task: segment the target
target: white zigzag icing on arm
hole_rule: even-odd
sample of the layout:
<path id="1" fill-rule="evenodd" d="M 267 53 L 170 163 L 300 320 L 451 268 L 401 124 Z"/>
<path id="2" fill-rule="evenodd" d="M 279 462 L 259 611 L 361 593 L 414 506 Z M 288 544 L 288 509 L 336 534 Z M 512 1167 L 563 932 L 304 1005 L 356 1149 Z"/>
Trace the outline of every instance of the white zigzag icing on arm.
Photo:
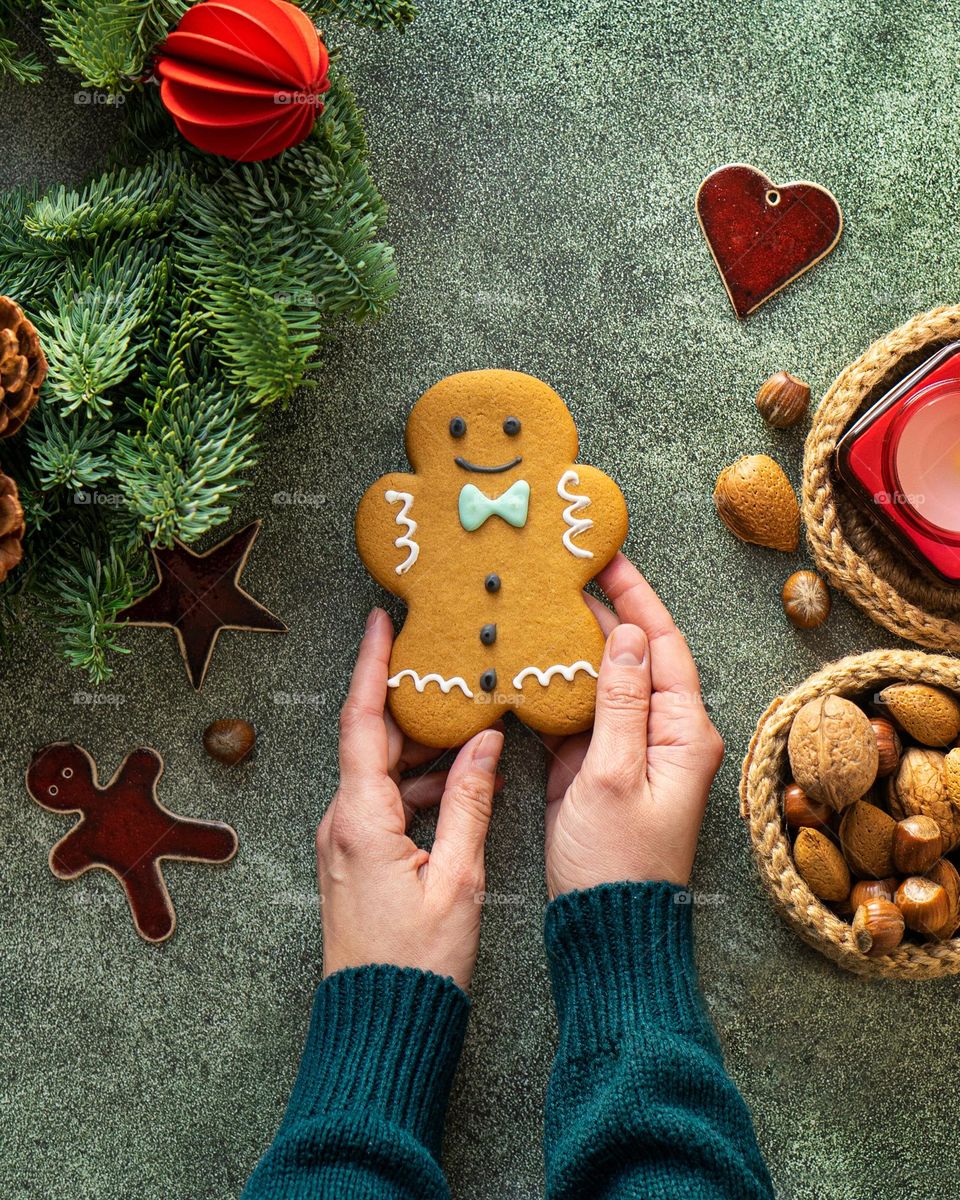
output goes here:
<path id="1" fill-rule="evenodd" d="M 411 536 L 417 532 L 417 522 L 408 515 L 413 502 L 413 495 L 407 492 L 388 490 L 384 493 L 387 503 L 393 504 L 400 500 L 403 506 L 395 518 L 396 524 L 406 526 L 407 532 L 396 539 L 394 545 L 398 548 L 406 548 L 409 552 L 406 558 L 395 570 L 398 575 L 403 574 L 413 566 L 418 559 L 420 548 L 417 542 Z"/>
<path id="2" fill-rule="evenodd" d="M 444 694 L 448 694 L 454 687 L 459 687 L 468 698 L 473 698 L 473 694 L 464 679 L 460 677 L 454 677 L 447 679 L 436 673 L 429 673 L 421 677 L 417 672 L 411 669 L 404 669 L 388 679 L 388 687 L 398 687 L 403 677 L 410 677 L 413 681 L 417 692 L 423 693 L 428 682 L 436 682 Z"/>
<path id="3" fill-rule="evenodd" d="M 544 670 L 531 666 L 522 669 L 512 680 L 514 688 L 521 689 L 525 679 L 533 675 L 542 686 L 546 686 L 555 675 L 561 675 L 566 681 L 570 682 L 578 671 L 583 671 L 595 678 L 599 677 L 596 670 L 587 660 L 579 660 L 568 666 L 561 664 L 554 665 Z"/>
<path id="4" fill-rule="evenodd" d="M 575 546 L 571 539 L 593 526 L 593 521 L 587 518 L 579 518 L 574 515 L 592 503 L 588 496 L 574 494 L 567 490 L 568 483 L 579 487 L 579 476 L 575 470 L 567 470 L 561 477 L 557 486 L 557 491 L 561 498 L 570 502 L 563 514 L 563 519 L 569 527 L 563 534 L 563 542 L 570 553 L 579 558 L 593 558 L 592 552 L 582 547 Z"/>

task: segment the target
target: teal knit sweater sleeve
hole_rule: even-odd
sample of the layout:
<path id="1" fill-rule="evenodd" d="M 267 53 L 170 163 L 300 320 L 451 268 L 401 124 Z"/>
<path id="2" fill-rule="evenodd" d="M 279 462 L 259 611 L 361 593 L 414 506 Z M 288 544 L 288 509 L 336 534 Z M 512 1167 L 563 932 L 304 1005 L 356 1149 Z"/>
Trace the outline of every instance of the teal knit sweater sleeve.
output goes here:
<path id="1" fill-rule="evenodd" d="M 465 1033 L 469 1004 L 466 994 L 449 979 L 411 969 L 371 966 L 337 972 L 319 984 L 299 1073 L 279 1131 L 248 1182 L 242 1200 L 447 1200 L 449 1193 L 439 1165 L 440 1144 L 451 1084 Z"/>
<path id="2" fill-rule="evenodd" d="M 548 1088 L 545 1127 L 548 1200 L 753 1200 L 772 1197 L 772 1186 L 755 1140 L 749 1113 L 724 1068 L 719 1047 L 699 996 L 692 952 L 691 906 L 684 890 L 665 883 L 617 883 L 560 896 L 546 910 L 546 942 L 560 1029 L 559 1045 Z"/>

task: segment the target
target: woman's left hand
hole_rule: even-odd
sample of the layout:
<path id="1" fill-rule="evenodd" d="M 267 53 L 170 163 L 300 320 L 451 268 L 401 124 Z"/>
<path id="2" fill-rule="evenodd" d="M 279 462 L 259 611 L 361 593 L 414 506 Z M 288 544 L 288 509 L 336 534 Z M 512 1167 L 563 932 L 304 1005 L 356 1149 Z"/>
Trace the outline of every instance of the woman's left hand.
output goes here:
<path id="1" fill-rule="evenodd" d="M 382 609 L 370 614 L 340 722 L 340 784 L 317 832 L 318 875 L 322 906 L 324 976 L 344 968 L 378 963 L 417 968 L 452 978 L 464 990 L 469 986 L 477 954 L 484 885 L 484 847 L 490 821 L 503 735 L 498 730 L 485 730 L 463 745 L 449 771 L 438 770 L 405 780 L 400 776 L 439 757 L 439 752 L 406 740 L 385 708 L 389 659 L 393 640 L 392 622 Z M 407 833 L 415 811 L 440 804 L 434 844 L 429 852 L 417 847 Z"/>

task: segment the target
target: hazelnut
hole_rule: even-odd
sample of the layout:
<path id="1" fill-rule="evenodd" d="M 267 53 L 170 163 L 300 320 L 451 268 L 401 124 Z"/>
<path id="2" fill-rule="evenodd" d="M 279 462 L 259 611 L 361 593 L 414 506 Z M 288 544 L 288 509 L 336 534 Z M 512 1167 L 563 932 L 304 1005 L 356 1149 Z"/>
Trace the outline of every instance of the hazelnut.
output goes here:
<path id="1" fill-rule="evenodd" d="M 785 818 L 790 828 L 812 827 L 818 829 L 828 828 L 833 811 L 830 806 L 821 801 L 811 799 L 797 783 L 791 783 L 784 790 L 783 798 Z"/>
<path id="2" fill-rule="evenodd" d="M 919 814 L 904 818 L 896 823 L 893 840 L 893 855 L 896 871 L 902 875 L 918 875 L 926 873 L 939 860 L 942 844 L 942 837 L 938 823 L 930 816 Z"/>
<path id="3" fill-rule="evenodd" d="M 864 712 L 850 701 L 840 696 L 828 695 L 809 700 L 796 714 L 788 737 L 788 754 L 794 779 L 812 798 L 827 802 L 838 811 L 867 794 L 876 779 L 878 756 L 875 734 Z"/>
<path id="4" fill-rule="evenodd" d="M 869 879 L 859 880 L 853 885 L 849 899 L 851 910 L 855 911 L 861 905 L 872 899 L 884 899 L 892 901 L 899 881 L 894 875 L 883 879 Z"/>
<path id="5" fill-rule="evenodd" d="M 796 495 L 785 473 L 778 463 L 766 455 L 751 455 L 743 457 L 723 470 L 717 478 L 713 495 L 718 515 L 734 535 L 746 542 L 789 552 L 796 551 L 799 541 L 800 513 Z"/>
<path id="6" fill-rule="evenodd" d="M 960 733 L 960 700 L 949 691 L 921 683 L 898 683 L 887 687 L 881 691 L 878 698 L 898 726 L 911 737 L 926 746 L 942 747 L 952 743 Z"/>
<path id="7" fill-rule="evenodd" d="M 927 878 L 916 876 L 910 876 L 901 883 L 895 895 L 895 903 L 902 913 L 906 926 L 915 931 L 928 936 L 936 936 L 936 931 L 944 927 L 950 917 L 950 905 L 948 895 L 944 887 Z"/>
<path id="8" fill-rule="evenodd" d="M 892 901 L 882 898 L 871 898 L 857 907 L 852 923 L 853 934 L 858 948 L 862 953 L 873 956 L 887 953 L 896 948 L 902 941 L 905 928 L 904 916 L 896 905 Z"/>
<path id="9" fill-rule="evenodd" d="M 897 769 L 902 751 L 902 743 L 898 733 L 893 723 L 884 717 L 876 716 L 869 718 L 876 737 L 878 750 L 878 778 L 885 778 L 893 774 Z"/>
<path id="10" fill-rule="evenodd" d="M 256 736 L 253 726 L 247 721 L 240 719 L 221 719 L 213 722 L 203 732 L 203 743 L 207 753 L 219 761 L 228 765 L 235 765 L 245 758 L 253 748 Z"/>
<path id="11" fill-rule="evenodd" d="M 830 592 L 825 582 L 816 572 L 808 570 L 799 570 L 790 575 L 783 586 L 781 598 L 785 613 L 792 624 L 799 629 L 811 630 L 819 627 L 828 619 L 831 606 Z"/>
<path id="12" fill-rule="evenodd" d="M 943 926 L 934 931 L 934 936 L 941 940 L 951 938 L 960 926 L 960 874 L 948 859 L 939 859 L 927 873 L 927 877 L 945 889 L 949 904 L 949 917 Z"/>
<path id="13" fill-rule="evenodd" d="M 840 841 L 846 861 L 854 874 L 860 877 L 879 879 L 893 875 L 895 870 L 893 855 L 896 822 L 883 810 L 863 800 L 858 800 L 845 809 L 839 832 Z"/>
<path id="14" fill-rule="evenodd" d="M 849 871 L 843 856 L 835 844 L 821 832 L 808 827 L 800 828 L 794 846 L 794 859 L 799 873 L 815 896 L 826 901 L 838 903 L 846 900 L 849 894 L 851 883 Z"/>
<path id="15" fill-rule="evenodd" d="M 955 847 L 960 839 L 960 809 L 951 801 L 946 784 L 945 756 L 939 751 L 910 746 L 903 754 L 896 775 L 889 780 L 889 810 L 897 820 L 919 814 L 931 816 L 939 825 L 943 839 L 942 853 L 947 853 Z"/>
<path id="16" fill-rule="evenodd" d="M 796 424 L 803 418 L 807 411 L 811 394 L 809 386 L 797 377 L 785 371 L 780 371 L 767 379 L 760 387 L 756 394 L 756 406 L 762 418 L 775 428 L 786 428 Z"/>

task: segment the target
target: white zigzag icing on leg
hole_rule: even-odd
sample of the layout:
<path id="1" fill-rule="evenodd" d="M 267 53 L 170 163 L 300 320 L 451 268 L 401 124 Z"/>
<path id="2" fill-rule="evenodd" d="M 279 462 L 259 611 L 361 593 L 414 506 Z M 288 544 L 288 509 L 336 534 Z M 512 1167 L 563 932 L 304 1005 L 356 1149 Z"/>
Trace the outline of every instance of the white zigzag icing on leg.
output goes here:
<path id="1" fill-rule="evenodd" d="M 473 698 L 473 694 L 463 677 L 452 677 L 448 680 L 436 673 L 429 673 L 421 677 L 414 669 L 404 669 L 388 679 L 388 687 L 398 687 L 403 677 L 409 677 L 413 680 L 415 688 L 420 693 L 424 692 L 427 683 L 436 682 L 444 694 L 448 694 L 454 687 L 459 687 L 468 698 Z"/>
<path id="2" fill-rule="evenodd" d="M 529 666 L 521 670 L 512 680 L 514 688 L 521 689 L 525 679 L 533 675 L 542 686 L 546 686 L 555 675 L 561 675 L 566 681 L 570 682 L 578 671 L 583 671 L 595 678 L 599 677 L 596 670 L 587 660 L 579 660 L 569 666 L 561 664 L 554 665 L 542 670 L 534 666 Z"/>

